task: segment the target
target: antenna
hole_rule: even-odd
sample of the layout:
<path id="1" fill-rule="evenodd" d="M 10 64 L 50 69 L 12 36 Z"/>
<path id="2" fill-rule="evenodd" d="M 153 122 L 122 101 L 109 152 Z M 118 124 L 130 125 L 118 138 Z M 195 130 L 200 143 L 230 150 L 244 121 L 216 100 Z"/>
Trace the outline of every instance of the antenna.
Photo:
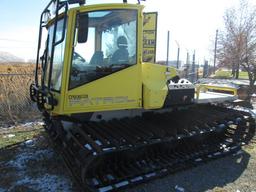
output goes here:
<path id="1" fill-rule="evenodd" d="M 147 1 L 145 0 L 137 0 L 138 2 L 139 5 L 141 1 Z M 123 3 L 127 3 L 127 0 L 123 0 Z"/>
<path id="2" fill-rule="evenodd" d="M 74 4 L 79 3 L 79 5 L 84 5 L 86 2 L 86 0 L 68 0 L 69 5 L 70 4 Z"/>
<path id="3" fill-rule="evenodd" d="M 145 0 L 138 0 L 138 3 L 139 5 L 141 1 L 147 1 Z"/>
<path id="4" fill-rule="evenodd" d="M 169 65 L 169 43 L 170 39 L 169 41 L 170 37 L 170 32 L 168 29 L 167 36 L 167 52 L 166 65 L 167 67 Z M 167 69 L 168 69 L 169 68 L 167 68 Z"/>

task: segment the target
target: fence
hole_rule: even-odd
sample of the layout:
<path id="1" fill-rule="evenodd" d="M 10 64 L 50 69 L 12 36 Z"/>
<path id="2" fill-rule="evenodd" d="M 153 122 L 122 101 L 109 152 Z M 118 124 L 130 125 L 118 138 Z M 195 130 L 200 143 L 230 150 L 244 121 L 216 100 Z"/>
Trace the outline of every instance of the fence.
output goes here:
<path id="1" fill-rule="evenodd" d="M 29 95 L 29 87 L 33 80 L 34 76 L 33 74 L 23 73 L 0 73 L 0 124 L 3 123 L 14 123 L 19 121 L 30 120 L 38 116 L 40 114 L 39 113 L 34 103 L 30 100 Z"/>

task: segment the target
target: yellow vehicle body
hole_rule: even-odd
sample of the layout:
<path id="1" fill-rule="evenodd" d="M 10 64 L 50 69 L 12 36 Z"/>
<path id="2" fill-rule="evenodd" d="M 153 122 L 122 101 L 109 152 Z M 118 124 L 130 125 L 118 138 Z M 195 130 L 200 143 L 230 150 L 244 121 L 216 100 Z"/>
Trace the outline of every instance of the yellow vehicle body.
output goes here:
<path id="1" fill-rule="evenodd" d="M 152 63 L 142 63 L 143 54 L 142 50 L 143 44 L 143 5 L 125 4 L 101 4 L 99 5 L 92 5 L 70 9 L 67 14 L 68 15 L 67 28 L 67 38 L 65 46 L 65 52 L 60 92 L 53 92 L 54 99 L 58 101 L 56 106 L 50 112 L 55 115 L 67 115 L 77 113 L 82 113 L 100 111 L 105 111 L 129 109 L 158 109 L 163 107 L 166 97 L 168 93 L 167 80 L 177 75 L 174 68 Z M 72 56 L 73 43 L 75 36 L 74 31 L 76 20 L 76 15 L 86 12 L 101 10 L 112 10 L 114 9 L 132 9 L 138 11 L 137 36 L 137 57 L 136 64 L 127 68 L 111 74 L 76 88 L 69 90 L 69 85 L 71 69 L 70 65 Z M 45 105 L 46 109 L 51 109 L 46 103 Z M 53 24 L 53 21 L 48 22 Z"/>

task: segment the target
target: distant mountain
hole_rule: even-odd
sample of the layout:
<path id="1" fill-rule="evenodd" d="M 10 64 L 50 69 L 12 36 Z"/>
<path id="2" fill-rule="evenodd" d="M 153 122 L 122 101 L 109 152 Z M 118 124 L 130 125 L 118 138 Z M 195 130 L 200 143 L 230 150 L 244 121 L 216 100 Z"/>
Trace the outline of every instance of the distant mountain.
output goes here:
<path id="1" fill-rule="evenodd" d="M 20 62 L 24 62 L 24 60 L 10 53 L 6 52 L 4 52 L 0 51 L 0 63 L 7 63 Z"/>

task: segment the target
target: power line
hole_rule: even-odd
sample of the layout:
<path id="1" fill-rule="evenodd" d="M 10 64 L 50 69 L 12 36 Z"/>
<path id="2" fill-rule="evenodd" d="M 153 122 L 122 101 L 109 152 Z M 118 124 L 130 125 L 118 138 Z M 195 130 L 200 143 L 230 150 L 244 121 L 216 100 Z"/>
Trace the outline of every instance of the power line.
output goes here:
<path id="1" fill-rule="evenodd" d="M 16 49 L 17 48 L 21 49 L 20 48 L 24 49 L 22 48 L 29 49 L 34 49 L 37 47 L 33 46 L 22 46 L 24 47 L 20 46 L 22 47 L 8 46 L 0 46 L 0 48 L 6 49 L 10 49 L 15 48 Z"/>
<path id="2" fill-rule="evenodd" d="M 0 38 L 0 41 L 5 41 L 18 42 L 29 43 L 33 43 L 35 42 L 29 41 L 27 41 L 15 39 L 4 38 Z"/>
<path id="3" fill-rule="evenodd" d="M 35 74 L 29 73 L 0 73 L 0 76 L 30 76 Z"/>

